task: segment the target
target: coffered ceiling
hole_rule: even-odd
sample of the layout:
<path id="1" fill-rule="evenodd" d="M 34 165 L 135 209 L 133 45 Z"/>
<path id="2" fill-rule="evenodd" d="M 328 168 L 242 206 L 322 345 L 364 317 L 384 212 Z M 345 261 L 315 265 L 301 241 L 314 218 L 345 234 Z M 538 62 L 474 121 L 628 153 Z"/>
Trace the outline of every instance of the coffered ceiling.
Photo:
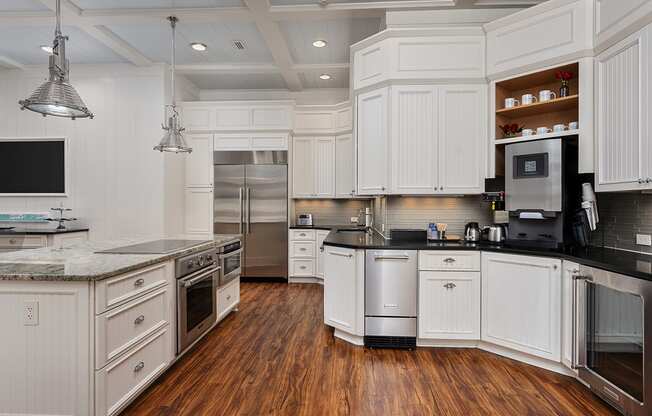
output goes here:
<path id="1" fill-rule="evenodd" d="M 69 57 L 72 63 L 127 63 L 143 66 L 170 61 L 170 31 L 166 17 L 172 15 L 179 17 L 177 59 L 180 72 L 201 89 L 279 89 L 348 88 L 349 60 L 349 46 L 380 30 L 385 10 L 428 9 L 458 9 L 521 7 L 538 3 L 543 0 L 253 0 L 62 0 L 64 31 L 70 38 L 68 45 Z M 0 0 L 0 68 L 20 68 L 26 65 L 47 64 L 47 53 L 39 48 L 52 42 L 55 0 Z M 206 51 L 198 52 L 189 47 L 193 41 L 207 45 Z M 313 46 L 314 40 L 324 40 L 328 44 L 320 49 Z M 244 49 L 236 48 L 235 40 L 244 45 Z M 321 74 L 331 75 L 329 80 L 320 79 Z"/>

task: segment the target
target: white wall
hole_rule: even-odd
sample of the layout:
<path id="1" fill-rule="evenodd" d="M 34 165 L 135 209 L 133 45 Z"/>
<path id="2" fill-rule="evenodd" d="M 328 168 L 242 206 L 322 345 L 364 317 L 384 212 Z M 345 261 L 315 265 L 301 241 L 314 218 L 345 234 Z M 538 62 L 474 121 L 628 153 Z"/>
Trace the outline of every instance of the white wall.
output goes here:
<path id="1" fill-rule="evenodd" d="M 162 136 L 163 106 L 166 93 L 166 76 L 163 65 L 139 69 L 129 65 L 102 65 L 88 66 L 74 65 L 71 74 L 71 81 L 96 117 L 92 120 L 72 120 L 47 117 L 19 109 L 18 100 L 27 97 L 47 76 L 47 68 L 43 67 L 22 70 L 0 71 L 0 137 L 23 137 L 64 136 L 69 138 L 70 147 L 69 160 L 70 177 L 68 198 L 30 197 L 0 197 L 0 211 L 45 211 L 61 202 L 73 209 L 72 214 L 91 227 L 91 239 L 102 240 L 129 236 L 154 237 L 182 230 L 182 211 L 165 205 L 182 195 L 182 187 L 176 189 L 184 180 L 173 175 L 183 171 L 182 155 L 164 155 L 152 150 Z M 167 222 L 178 217 L 179 224 Z"/>

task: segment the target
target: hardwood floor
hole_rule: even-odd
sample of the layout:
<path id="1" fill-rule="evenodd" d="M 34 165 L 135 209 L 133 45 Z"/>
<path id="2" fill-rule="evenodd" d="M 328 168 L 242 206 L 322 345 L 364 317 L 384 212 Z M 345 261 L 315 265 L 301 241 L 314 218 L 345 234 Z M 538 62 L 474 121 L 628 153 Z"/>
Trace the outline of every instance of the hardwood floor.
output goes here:
<path id="1" fill-rule="evenodd" d="M 332 331 L 323 325 L 321 286 L 274 283 L 243 283 L 240 311 L 228 317 L 122 414 L 129 415 L 466 415 L 617 415 L 614 411 L 575 380 L 475 349 L 439 349 L 421 348 L 414 351 L 384 350 L 366 350 L 333 338 Z"/>

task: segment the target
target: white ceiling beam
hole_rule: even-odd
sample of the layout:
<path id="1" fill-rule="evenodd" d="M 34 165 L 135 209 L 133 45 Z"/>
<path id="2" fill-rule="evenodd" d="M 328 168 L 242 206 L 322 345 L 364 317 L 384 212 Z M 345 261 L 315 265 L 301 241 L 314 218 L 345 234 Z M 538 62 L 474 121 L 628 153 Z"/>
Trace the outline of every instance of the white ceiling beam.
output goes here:
<path id="1" fill-rule="evenodd" d="M 281 5 L 271 6 L 269 10 L 270 18 L 275 21 L 286 21 L 290 20 L 295 21 L 297 20 L 306 21 L 327 20 L 349 18 L 349 19 L 360 18 L 381 18 L 385 13 L 384 9 L 365 8 L 363 9 L 344 9 L 330 6 L 324 7 L 312 4 L 312 5 L 307 4 L 305 5 Z"/>
<path id="2" fill-rule="evenodd" d="M 164 20 L 169 16 L 175 16 L 185 23 L 192 22 L 196 23 L 207 22 L 224 22 L 228 21 L 249 22 L 253 22 L 253 16 L 247 7 L 215 7 L 213 8 L 158 8 L 136 9 L 102 9 L 86 10 L 82 11 L 80 16 L 89 23 L 106 25 L 107 24 L 123 24 L 146 23 L 156 22 Z"/>
<path id="3" fill-rule="evenodd" d="M 25 69 L 25 65 L 13 59 L 6 56 L 1 56 L 0 54 L 0 66 L 2 67 L 6 67 L 14 69 L 20 69 L 24 70 Z"/>
<path id="4" fill-rule="evenodd" d="M 190 64 L 186 65 L 176 65 L 176 73 L 187 75 L 190 74 L 203 74 L 207 73 L 214 74 L 272 74 L 270 73 L 278 74 L 280 71 L 276 65 L 270 64 Z"/>
<path id="5" fill-rule="evenodd" d="M 347 70 L 351 67 L 349 63 L 326 63 L 322 64 L 296 64 L 292 66 L 292 70 L 296 72 L 315 72 L 333 70 Z"/>
<path id="6" fill-rule="evenodd" d="M 270 50 L 275 63 L 278 67 L 288 87 L 292 91 L 299 91 L 303 88 L 299 75 L 291 68 L 294 64 L 286 41 L 277 22 L 270 19 L 269 12 L 270 5 L 268 0 L 243 0 L 251 12 L 257 27 Z"/>

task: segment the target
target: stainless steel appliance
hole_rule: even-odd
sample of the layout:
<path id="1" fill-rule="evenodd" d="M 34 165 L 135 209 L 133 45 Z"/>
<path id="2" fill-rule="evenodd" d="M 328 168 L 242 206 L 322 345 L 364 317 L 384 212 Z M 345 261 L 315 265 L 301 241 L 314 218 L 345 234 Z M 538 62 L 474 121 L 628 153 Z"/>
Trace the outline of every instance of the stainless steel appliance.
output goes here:
<path id="1" fill-rule="evenodd" d="M 377 250 L 366 250 L 365 298 L 365 334 L 364 341 L 366 346 L 385 348 L 416 348 L 417 320 L 417 287 L 418 283 L 417 260 L 417 251 Z"/>
<path id="2" fill-rule="evenodd" d="M 221 270 L 220 269 L 219 287 L 225 286 L 226 284 L 241 276 L 241 263 L 242 249 L 241 244 L 238 240 L 238 242 L 226 245 L 220 249 L 219 258 Z"/>
<path id="3" fill-rule="evenodd" d="M 297 216 L 297 225 L 302 226 L 313 226 L 313 218 L 312 214 L 308 213 L 302 213 Z"/>
<path id="4" fill-rule="evenodd" d="M 492 243 L 501 243 L 505 241 L 507 235 L 507 231 L 505 226 L 501 224 L 493 224 L 495 225 L 486 226 L 483 230 L 483 237 L 487 239 L 485 240 Z"/>
<path id="5" fill-rule="evenodd" d="M 288 278 L 287 204 L 288 180 L 287 151 L 269 151 L 259 152 L 223 151 L 214 153 L 214 232 L 222 234 L 238 233 L 243 235 L 242 277 L 271 278 Z"/>
<path id="6" fill-rule="evenodd" d="M 175 263 L 175 272 L 177 280 L 177 354 L 181 354 L 209 330 L 217 320 L 217 305 L 216 292 L 221 268 L 218 262 L 218 249 L 214 248 L 180 258 Z"/>
<path id="7" fill-rule="evenodd" d="M 589 385 L 591 389 L 625 415 L 640 416 L 652 414 L 652 282 L 581 265 L 580 270 L 574 271 L 572 288 L 573 304 L 573 366 L 578 370 L 580 379 Z"/>
<path id="8" fill-rule="evenodd" d="M 465 225 L 464 236 L 464 241 L 475 242 L 480 241 L 481 237 L 481 231 L 478 222 L 470 222 Z"/>
<path id="9" fill-rule="evenodd" d="M 166 239 L 151 241 L 127 246 L 123 246 L 97 252 L 97 253 L 108 254 L 165 254 L 193 247 L 199 245 L 208 243 L 211 241 L 203 240 Z"/>

